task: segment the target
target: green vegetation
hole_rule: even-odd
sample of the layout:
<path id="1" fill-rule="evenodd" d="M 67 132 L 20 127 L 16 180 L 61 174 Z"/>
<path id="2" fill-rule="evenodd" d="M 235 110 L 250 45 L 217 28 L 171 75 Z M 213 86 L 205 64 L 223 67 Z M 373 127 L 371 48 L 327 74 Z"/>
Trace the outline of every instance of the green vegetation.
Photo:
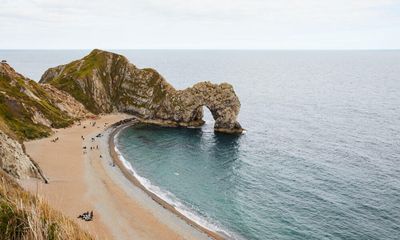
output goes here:
<path id="1" fill-rule="evenodd" d="M 59 89 L 67 92 L 80 102 L 90 111 L 95 114 L 103 112 L 110 112 L 114 109 L 109 105 L 122 109 L 126 106 L 130 106 L 137 109 L 144 109 L 152 111 L 164 101 L 168 90 L 173 89 L 162 77 L 156 70 L 150 68 L 138 69 L 128 62 L 126 58 L 121 55 L 95 49 L 91 53 L 80 60 L 74 61 L 68 64 L 51 69 L 48 76 L 57 76 L 52 78 L 46 78 L 42 79 L 43 82 L 48 83 Z M 99 94 L 102 94 L 110 100 L 106 105 L 100 106 Z M 152 91 L 152 96 L 147 95 Z M 131 107 L 129 111 L 133 111 Z"/>
<path id="2" fill-rule="evenodd" d="M 93 98 L 91 93 L 92 89 L 92 82 L 89 80 L 92 75 L 95 68 L 100 71 L 102 66 L 106 65 L 106 58 L 104 54 L 100 54 L 95 50 L 94 50 L 81 61 L 74 61 L 66 65 L 65 66 L 59 76 L 47 82 L 59 89 L 67 92 L 77 100 L 83 104 L 87 109 L 93 113 L 97 114 L 101 112 L 99 108 Z M 86 87 L 84 90 L 78 82 L 78 81 L 82 81 Z"/>
<path id="3" fill-rule="evenodd" d="M 49 207 L 49 205 L 40 198 L 25 191 L 11 178 L 4 171 L 0 170 L 0 240 L 19 239 L 24 239 L 28 240 L 39 239 L 58 240 L 77 239 L 86 240 L 94 238 L 87 233 L 83 231 L 72 221 L 58 212 Z"/>
<path id="4" fill-rule="evenodd" d="M 74 120 L 69 115 L 58 108 L 52 101 L 54 101 L 39 84 L 23 77 L 6 64 L 0 64 L 0 130 L 4 132 L 10 137 L 17 140 L 34 139 L 49 136 L 51 133 L 51 127 L 57 128 L 66 127 L 72 124 Z M 0 240 L 18 239 L 31 240 L 36 239 L 41 240 L 46 239 L 53 240 L 80 239 L 84 240 L 89 239 L 95 239 L 87 233 L 83 231 L 72 221 L 58 212 L 52 209 L 40 198 L 25 191 L 10 177 L 0 168 Z"/>
<path id="5" fill-rule="evenodd" d="M 67 113 L 63 112 L 51 103 L 50 98 L 46 92 L 35 82 L 31 80 L 24 80 L 20 75 L 11 76 L 4 74 L 0 74 L 0 121 L 4 122 L 7 127 L 20 139 L 31 139 L 49 136 L 51 133 L 51 128 L 42 124 L 33 122 L 33 117 L 35 113 L 43 116 L 51 122 L 51 127 L 58 128 L 66 127 L 72 124 L 74 119 L 70 118 Z"/>
<path id="6" fill-rule="evenodd" d="M 141 70 L 141 71 L 150 76 L 149 80 L 146 83 L 146 88 L 152 88 L 153 90 L 153 96 L 152 101 L 153 105 L 159 105 L 165 99 L 167 91 L 166 86 L 167 83 L 164 82 L 161 75 L 155 70 L 151 68 L 145 68 Z"/>
<path id="7" fill-rule="evenodd" d="M 72 96 L 78 101 L 82 103 L 87 109 L 93 113 L 98 114 L 99 112 L 97 106 L 94 101 L 89 94 L 85 94 L 85 93 L 76 81 L 73 76 L 70 76 L 66 77 L 59 77 L 50 82 L 53 86 L 59 89 L 69 93 Z"/>

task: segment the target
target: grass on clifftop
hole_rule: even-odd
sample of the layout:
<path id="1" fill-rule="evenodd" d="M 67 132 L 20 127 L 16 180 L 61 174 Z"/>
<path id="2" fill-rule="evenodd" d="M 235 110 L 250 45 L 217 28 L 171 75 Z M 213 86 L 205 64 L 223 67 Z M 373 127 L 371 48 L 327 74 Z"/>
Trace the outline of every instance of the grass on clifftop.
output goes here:
<path id="1" fill-rule="evenodd" d="M 69 93 L 72 96 L 81 103 L 91 112 L 95 114 L 101 113 L 101 110 L 93 98 L 94 94 L 93 92 L 94 88 L 93 83 L 91 80 L 95 70 L 101 73 L 107 64 L 107 52 L 97 50 L 93 50 L 90 54 L 86 56 L 81 60 L 77 60 L 67 64 L 62 68 L 62 72 L 60 72 L 56 78 L 45 81 L 47 83 L 49 83 L 59 89 Z M 83 81 L 84 90 L 82 87 L 77 81 Z M 104 78 L 103 74 L 98 75 L 102 78 Z M 109 83 L 104 85 L 105 86 L 109 86 Z M 100 79 L 104 82 L 106 80 Z"/>
<path id="2" fill-rule="evenodd" d="M 8 127 L 12 131 L 21 139 L 32 139 L 46 137 L 51 134 L 51 128 L 41 124 L 33 122 L 33 115 L 39 113 L 47 119 L 51 121 L 51 127 L 58 128 L 67 127 L 73 123 L 73 119 L 59 109 L 55 106 L 51 104 L 50 98 L 40 85 L 31 80 L 18 79 L 10 79 L 8 76 L 0 75 L 0 121 L 3 121 Z M 24 89 L 36 95 L 37 99 L 30 97 L 22 91 Z"/>
<path id="3" fill-rule="evenodd" d="M 60 213 L 54 210 L 45 202 L 40 198 L 25 191 L 10 177 L 0 169 L 0 240 L 20 239 L 27 240 L 60 240 L 79 239 L 83 240 L 94 239 L 91 235 L 79 228 L 77 224 Z"/>
<path id="4" fill-rule="evenodd" d="M 36 124 L 32 122 L 30 113 L 25 110 L 20 102 L 16 101 L 10 100 L 0 94 L 0 121 L 4 121 L 5 125 L 7 125 L 10 130 L 15 133 L 18 138 L 23 139 L 33 139 L 37 138 L 46 137 L 52 133 L 50 128 L 40 124 Z"/>
<path id="5" fill-rule="evenodd" d="M 50 69 L 42 76 L 41 83 L 48 83 L 61 90 L 67 92 L 86 107 L 91 112 L 95 114 L 112 112 L 115 108 L 121 111 L 125 110 L 131 113 L 140 114 L 144 112 L 152 112 L 147 115 L 153 115 L 157 108 L 162 104 L 169 92 L 174 89 L 172 85 L 168 84 L 156 70 L 149 68 L 139 69 L 129 62 L 127 58 L 121 55 L 96 49 L 89 54 L 81 59 Z"/>

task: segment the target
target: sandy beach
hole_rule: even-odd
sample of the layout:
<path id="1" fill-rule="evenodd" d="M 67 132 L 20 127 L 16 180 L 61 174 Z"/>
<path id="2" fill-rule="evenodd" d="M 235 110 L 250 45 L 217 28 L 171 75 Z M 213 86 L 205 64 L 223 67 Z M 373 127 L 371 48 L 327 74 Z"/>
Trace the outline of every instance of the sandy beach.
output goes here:
<path id="1" fill-rule="evenodd" d="M 119 121 L 130 117 L 129 115 L 119 114 L 101 116 L 94 120 L 86 120 L 65 129 L 58 129 L 54 135 L 48 138 L 33 141 L 25 142 L 27 153 L 39 164 L 50 183 L 46 184 L 39 180 L 31 179 L 20 181 L 24 188 L 43 197 L 52 206 L 73 219 L 81 226 L 99 239 L 211 239 L 206 233 L 192 226 L 188 222 L 155 201 L 139 187 L 135 185 L 125 177 L 121 169 L 111 164 L 113 162 L 109 149 L 109 136 L 113 131 L 107 127 Z M 76 217 L 82 213 L 91 210 L 95 213 L 93 221 L 86 222 Z M 101 132 L 102 137 L 95 137 Z M 57 137 L 58 141 L 52 142 Z"/>

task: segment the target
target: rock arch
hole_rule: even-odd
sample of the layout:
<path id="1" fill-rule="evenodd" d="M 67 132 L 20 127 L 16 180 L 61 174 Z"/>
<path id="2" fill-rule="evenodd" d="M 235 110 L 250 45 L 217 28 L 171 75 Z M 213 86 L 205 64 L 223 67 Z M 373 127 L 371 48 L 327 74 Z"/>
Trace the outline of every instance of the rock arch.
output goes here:
<path id="1" fill-rule="evenodd" d="M 149 68 L 140 69 L 133 65 L 124 56 L 113 53 L 95 49 L 90 54 L 79 60 L 63 65 L 48 69 L 41 78 L 40 83 L 47 83 L 70 94 L 93 113 L 126 112 L 140 117 L 145 121 L 167 126 L 200 126 L 204 124 L 202 106 L 207 107 L 211 112 L 215 121 L 214 131 L 230 133 L 241 133 L 243 130 L 237 120 L 240 108 L 240 102 L 231 85 L 227 83 L 215 84 L 208 82 L 200 82 L 191 87 L 184 90 L 177 90 L 164 79 L 156 70 Z"/>
<path id="2" fill-rule="evenodd" d="M 241 133 L 243 130 L 237 120 L 240 109 L 240 102 L 234 91 L 233 87 L 229 83 L 213 84 L 209 82 L 200 82 L 191 87 L 181 91 L 177 91 L 169 97 L 169 100 L 165 101 L 168 107 L 167 108 L 172 115 L 172 118 L 168 117 L 166 118 L 176 122 L 180 125 L 195 126 L 203 125 L 203 106 L 209 109 L 215 121 L 214 130 L 218 132 L 235 133 Z M 165 118 L 164 113 L 156 117 Z"/>

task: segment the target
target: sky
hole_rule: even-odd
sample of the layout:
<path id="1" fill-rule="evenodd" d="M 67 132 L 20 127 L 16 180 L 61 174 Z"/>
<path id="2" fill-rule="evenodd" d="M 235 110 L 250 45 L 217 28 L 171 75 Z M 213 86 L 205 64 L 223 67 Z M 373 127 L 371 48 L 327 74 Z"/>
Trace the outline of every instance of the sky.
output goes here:
<path id="1" fill-rule="evenodd" d="M 103 0 L 0 0 L 0 49 L 90 49 L 94 48 L 109 49 L 400 49 L 400 0 L 250 0 Z"/>

